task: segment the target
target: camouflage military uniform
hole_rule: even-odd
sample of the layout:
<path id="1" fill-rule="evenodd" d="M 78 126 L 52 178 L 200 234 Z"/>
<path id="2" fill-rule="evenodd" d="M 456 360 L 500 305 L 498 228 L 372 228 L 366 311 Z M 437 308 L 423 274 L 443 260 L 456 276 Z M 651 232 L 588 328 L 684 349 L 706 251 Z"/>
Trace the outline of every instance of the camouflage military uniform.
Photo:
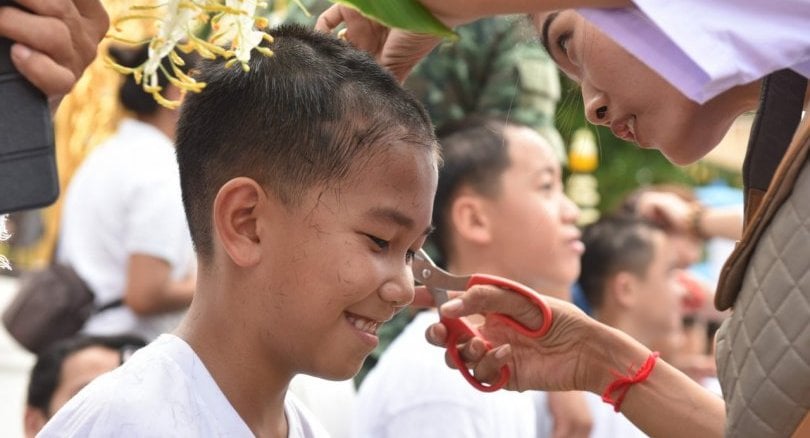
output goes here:
<path id="1" fill-rule="evenodd" d="M 565 157 L 563 142 L 554 125 L 555 108 L 560 96 L 559 76 L 556 68 L 538 41 L 531 23 L 524 17 L 513 16 L 485 19 L 456 29 L 460 37 L 459 42 L 442 44 L 417 66 L 405 84 L 427 108 L 435 125 L 440 126 L 448 121 L 460 119 L 472 113 L 498 115 L 532 127 L 549 140 L 562 162 Z M 357 386 L 377 362 L 382 353 L 413 317 L 413 312 L 402 311 L 392 320 L 381 327 L 378 333 L 380 344 L 369 356 L 355 379 Z M 304 0 L 313 16 L 308 18 L 293 5 L 286 20 L 312 26 L 318 14 L 331 4 L 322 0 Z"/>

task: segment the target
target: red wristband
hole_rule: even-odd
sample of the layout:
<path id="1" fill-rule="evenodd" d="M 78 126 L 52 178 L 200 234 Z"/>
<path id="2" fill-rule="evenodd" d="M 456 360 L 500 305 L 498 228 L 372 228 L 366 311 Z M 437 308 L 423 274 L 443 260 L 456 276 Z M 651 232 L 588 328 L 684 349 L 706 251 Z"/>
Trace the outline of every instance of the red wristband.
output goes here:
<path id="1" fill-rule="evenodd" d="M 615 372 L 617 379 L 608 386 L 602 396 L 603 401 L 614 406 L 614 411 L 619 412 L 622 403 L 628 391 L 633 384 L 639 383 L 645 381 L 651 373 L 659 356 L 659 352 L 652 352 L 645 362 L 638 371 L 633 374 L 632 367 L 628 368 L 628 373 L 633 375 L 622 376 Z M 611 395 L 618 392 L 618 396 L 614 399 Z"/>

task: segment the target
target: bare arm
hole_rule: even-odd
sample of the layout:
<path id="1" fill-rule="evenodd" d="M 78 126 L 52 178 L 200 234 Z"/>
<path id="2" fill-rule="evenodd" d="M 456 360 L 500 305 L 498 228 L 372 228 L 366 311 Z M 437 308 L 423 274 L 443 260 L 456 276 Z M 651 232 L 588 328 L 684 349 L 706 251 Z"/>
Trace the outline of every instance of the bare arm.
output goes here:
<path id="1" fill-rule="evenodd" d="M 502 1 L 480 0 L 420 0 L 420 2 L 446 23 L 453 26 L 469 22 L 481 18 L 496 15 L 530 13 L 583 7 L 600 8 L 608 8 L 627 7 L 632 5 L 632 0 L 508 0 Z"/>
<path id="2" fill-rule="evenodd" d="M 708 208 L 686 201 L 674 193 L 650 191 L 639 196 L 636 208 L 639 215 L 649 220 L 655 221 L 674 232 L 683 233 L 693 233 L 699 230 L 702 237 L 721 237 L 737 241 L 742 236 L 743 218 L 742 213 L 739 208 L 732 207 L 726 208 Z M 700 223 L 694 224 L 695 219 Z"/>
<path id="3" fill-rule="evenodd" d="M 616 379 L 615 373 L 626 374 L 630 365 L 636 371 L 650 355 L 650 350 L 626 334 L 593 320 L 569 303 L 546 297 L 553 311 L 554 319 L 550 332 L 540 339 L 529 338 L 518 334 L 504 325 L 488 321 L 479 329 L 497 347 L 486 353 L 478 339 L 460 346 L 464 357 L 474 370 L 476 378 L 489 383 L 495 381 L 502 365 L 507 364 L 513 372 L 507 388 L 520 391 L 531 389 L 551 391 L 585 390 L 600 394 Z M 621 412 L 646 433 L 652 436 L 685 437 L 722 437 L 725 421 L 725 411 L 723 401 L 698 385 L 687 376 L 660 359 L 648 379 L 631 387 L 621 407 Z M 526 301 L 516 295 L 494 287 L 475 286 L 455 300 L 446 303 L 441 310 L 444 316 L 455 317 L 479 313 L 499 312 L 507 314 L 532 327 L 540 326 L 541 314 L 527 305 Z M 428 330 L 428 340 L 436 345 L 444 345 L 446 333 L 444 325 L 436 324 Z"/>
<path id="4" fill-rule="evenodd" d="M 142 254 L 134 254 L 130 256 L 124 301 L 135 313 L 143 316 L 156 314 L 178 310 L 187 307 L 191 302 L 197 279 L 192 275 L 180 281 L 174 281 L 170 280 L 171 267 L 165 260 Z"/>
<path id="5" fill-rule="evenodd" d="M 706 209 L 700 218 L 700 228 L 705 235 L 713 237 L 721 237 L 733 240 L 739 240 L 742 234 L 743 222 L 742 212 L 737 208 L 713 208 Z"/>
<path id="6" fill-rule="evenodd" d="M 703 388 L 693 380 L 663 360 L 659 359 L 650 377 L 644 382 L 632 386 L 621 406 L 621 412 L 640 429 L 651 436 L 690 437 L 723 437 L 725 422 L 725 406 L 722 399 Z M 610 370 L 625 372 L 629 364 L 633 364 L 635 370 L 648 358 L 649 350 L 627 335 L 612 328 L 603 334 L 605 360 L 598 372 L 600 377 L 590 391 L 600 393 L 616 378 Z"/>
<path id="7" fill-rule="evenodd" d="M 387 68 L 401 81 L 405 79 L 415 65 L 423 58 L 441 41 L 437 38 L 388 28 L 364 17 L 351 8 L 340 5 L 334 5 L 325 11 L 319 18 L 316 27 L 319 31 L 330 32 L 344 22 L 347 29 L 345 37 L 358 48 L 365 50 L 372 54 L 380 64 Z M 546 0 L 506 0 L 502 1 L 480 0 L 420 0 L 439 20 L 452 27 L 471 22 L 484 17 L 505 14 L 530 13 L 579 7 L 600 7 L 604 8 L 627 7 L 633 3 L 629 0 Z"/>

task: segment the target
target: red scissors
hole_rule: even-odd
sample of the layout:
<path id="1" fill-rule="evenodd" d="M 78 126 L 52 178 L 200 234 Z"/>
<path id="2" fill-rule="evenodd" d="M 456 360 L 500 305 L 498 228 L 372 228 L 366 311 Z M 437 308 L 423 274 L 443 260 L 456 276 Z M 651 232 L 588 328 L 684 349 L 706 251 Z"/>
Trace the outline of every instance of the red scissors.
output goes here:
<path id="1" fill-rule="evenodd" d="M 420 249 L 414 256 L 412 267 L 415 281 L 427 287 L 432 296 L 437 308 L 449 300 L 448 291 L 464 291 L 475 285 L 492 285 L 507 289 L 523 296 L 539 308 L 543 316 L 543 324 L 537 329 L 531 329 L 510 317 L 503 314 L 495 313 L 490 315 L 500 320 L 521 334 L 531 337 L 542 337 L 548 332 L 552 323 L 552 312 L 545 300 L 530 288 L 513 281 L 500 277 L 482 274 L 475 274 L 464 276 L 454 275 L 437 267 L 424 250 Z M 505 386 L 510 378 L 510 371 L 507 365 L 502 366 L 498 380 L 490 385 L 483 384 L 473 376 L 462 359 L 457 347 L 458 338 L 478 337 L 484 340 L 487 350 L 492 348 L 490 343 L 472 326 L 462 319 L 458 318 L 449 318 L 442 316 L 441 321 L 448 329 L 447 348 L 454 363 L 468 382 L 477 389 L 484 392 L 493 392 Z"/>

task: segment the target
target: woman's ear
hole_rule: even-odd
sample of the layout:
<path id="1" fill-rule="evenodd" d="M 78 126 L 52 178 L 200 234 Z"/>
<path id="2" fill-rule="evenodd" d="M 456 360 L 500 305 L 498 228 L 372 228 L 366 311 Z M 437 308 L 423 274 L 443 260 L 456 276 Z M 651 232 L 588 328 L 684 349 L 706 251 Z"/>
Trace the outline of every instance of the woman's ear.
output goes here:
<path id="1" fill-rule="evenodd" d="M 491 242 L 492 238 L 489 216 L 487 216 L 484 201 L 480 195 L 473 193 L 469 190 L 462 189 L 459 195 L 452 202 L 450 214 L 454 230 L 458 238 L 478 244 L 486 244 Z"/>
<path id="2" fill-rule="evenodd" d="M 239 177 L 226 182 L 220 189 L 214 201 L 213 210 L 213 230 L 219 244 L 227 254 L 234 264 L 241 267 L 255 266 L 261 259 L 261 228 L 268 199 L 264 190 L 254 179 Z"/>

